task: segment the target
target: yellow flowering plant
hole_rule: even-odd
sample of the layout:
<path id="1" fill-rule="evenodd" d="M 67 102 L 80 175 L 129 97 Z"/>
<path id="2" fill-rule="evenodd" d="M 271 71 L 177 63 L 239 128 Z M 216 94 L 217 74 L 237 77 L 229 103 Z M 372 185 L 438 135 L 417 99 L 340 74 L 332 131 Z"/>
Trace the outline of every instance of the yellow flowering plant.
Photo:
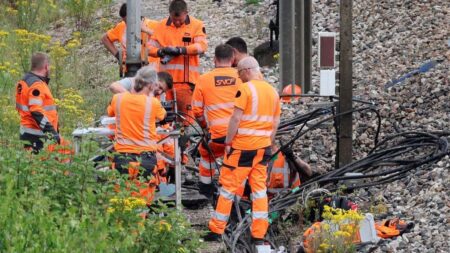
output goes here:
<path id="1" fill-rule="evenodd" d="M 70 135 L 73 129 L 74 129 L 80 125 L 86 125 L 91 124 L 94 120 L 94 114 L 92 111 L 82 108 L 85 104 L 84 98 L 80 94 L 78 91 L 72 88 L 68 88 L 61 91 L 62 94 L 61 99 L 56 99 L 56 103 L 58 107 L 58 113 L 60 117 L 60 120 L 62 127 L 60 127 L 60 131 L 64 134 Z"/>
<path id="2" fill-rule="evenodd" d="M 320 225 L 314 226 L 314 232 L 310 234 L 306 240 L 310 243 L 309 247 L 312 251 L 310 252 L 326 252 L 341 253 L 356 252 L 356 248 L 354 242 L 358 241 L 359 224 L 363 217 L 357 210 L 344 210 L 336 207 L 336 209 L 326 205 L 322 214 L 323 220 Z"/>
<path id="3" fill-rule="evenodd" d="M 39 155 L 33 155 L 23 149 L 23 143 L 19 139 L 19 116 L 15 108 L 15 85 L 25 72 L 30 71 L 30 56 L 38 50 L 50 54 L 51 73 L 51 90 L 58 106 L 60 133 L 67 138 L 78 124 L 90 124 L 94 119 L 94 112 L 100 115 L 104 113 L 112 94 L 100 84 L 109 83 L 117 76 L 116 66 L 98 64 L 99 53 L 89 49 L 80 51 L 86 41 L 96 41 L 104 30 L 98 28 L 99 22 L 87 23 L 86 32 L 80 33 L 64 34 L 75 26 L 65 4 L 70 1 L 80 3 L 89 1 L 75 0 L 2 0 L 0 11 L 0 90 L 0 164 L 1 170 L 0 185 L 5 186 L 0 188 L 0 247 L 2 252 L 179 252 L 197 252 L 200 245 L 198 235 L 190 226 L 183 214 L 173 209 L 156 210 L 145 219 L 139 216 L 140 209 L 146 210 L 142 200 L 128 198 L 131 193 L 125 189 L 118 193 L 113 188 L 118 181 L 115 170 L 105 171 L 105 182 L 99 183 L 94 163 L 88 159 L 97 154 L 97 143 L 90 141 L 83 142 L 82 152 L 71 157 L 70 163 L 61 162 L 65 156 L 57 152 L 48 151 L 51 141 L 47 142 Z M 91 1 L 95 5 L 112 1 L 108 0 Z M 54 30 L 58 30 L 57 37 L 48 36 Z M 97 12 L 100 8 L 90 8 L 89 13 Z"/>
<path id="4" fill-rule="evenodd" d="M 17 27 L 28 30 L 35 30 L 41 28 L 41 23 L 49 23 L 55 20 L 59 17 L 59 12 L 56 0 L 19 0 L 15 1 L 9 1 L 15 3 L 6 4 L 2 4 L 7 8 L 0 8 L 0 13 L 2 16 L 0 19 L 4 23 L 9 23 Z"/>
<path id="5" fill-rule="evenodd" d="M 107 209 L 108 214 L 109 213 L 120 212 L 132 212 L 133 210 L 140 209 L 146 207 L 146 203 L 144 199 L 135 197 L 119 198 L 116 197 L 109 200 L 111 206 Z"/>

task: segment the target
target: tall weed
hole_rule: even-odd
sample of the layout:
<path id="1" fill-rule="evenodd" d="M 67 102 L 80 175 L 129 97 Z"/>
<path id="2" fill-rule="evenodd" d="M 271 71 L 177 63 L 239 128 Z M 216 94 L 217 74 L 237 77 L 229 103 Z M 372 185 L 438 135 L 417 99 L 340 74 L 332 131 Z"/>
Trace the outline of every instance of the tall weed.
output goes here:
<path id="1" fill-rule="evenodd" d="M 119 209 L 114 212 L 107 212 L 111 205 L 111 199 L 128 198 L 130 193 L 124 186 L 119 194 L 114 189 L 115 184 L 125 185 L 125 178 L 120 177 L 115 171 L 106 172 L 110 181 L 102 183 L 97 182 L 93 165 L 87 158 L 91 154 L 87 153 L 72 157 L 72 163 L 59 163 L 62 157 L 57 153 L 42 152 L 38 155 L 32 155 L 20 148 L 21 143 L 15 142 L 0 149 L 0 200 L 0 248 L 1 252 L 159 252 L 195 252 L 200 245 L 198 236 L 193 231 L 186 220 L 178 211 L 163 207 L 158 214 L 150 215 L 144 220 L 139 214 L 147 207 L 140 205 Z"/>
<path id="2" fill-rule="evenodd" d="M 63 0 L 62 2 L 64 7 L 69 15 L 70 16 L 75 18 L 77 27 L 79 29 L 85 28 L 92 20 L 95 12 L 104 7 L 109 6 L 112 1 L 110 0 Z"/>

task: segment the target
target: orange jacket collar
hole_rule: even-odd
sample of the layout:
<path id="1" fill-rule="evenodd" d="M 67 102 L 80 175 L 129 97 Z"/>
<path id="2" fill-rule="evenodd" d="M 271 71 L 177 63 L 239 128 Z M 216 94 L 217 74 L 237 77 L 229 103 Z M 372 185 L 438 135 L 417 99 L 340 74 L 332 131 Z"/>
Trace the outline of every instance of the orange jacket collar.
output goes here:
<path id="1" fill-rule="evenodd" d="M 189 15 L 187 15 L 185 20 L 184 25 L 189 25 L 190 23 L 190 19 Z M 166 25 L 169 26 L 173 25 L 172 24 L 172 21 L 170 17 L 167 19 Z"/>

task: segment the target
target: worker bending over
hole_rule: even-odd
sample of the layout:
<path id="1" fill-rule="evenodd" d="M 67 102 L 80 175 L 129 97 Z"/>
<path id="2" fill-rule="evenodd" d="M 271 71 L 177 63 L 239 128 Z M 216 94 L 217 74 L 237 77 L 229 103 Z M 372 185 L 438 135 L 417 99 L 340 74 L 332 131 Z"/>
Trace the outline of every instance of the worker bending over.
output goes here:
<path id="1" fill-rule="evenodd" d="M 183 0 L 174 0 L 170 2 L 169 11 L 170 16 L 159 23 L 155 29 L 150 41 L 149 47 L 151 56 L 156 57 L 161 57 L 161 61 L 160 70 L 169 72 L 172 76 L 174 81 L 174 90 L 176 97 L 178 110 L 182 113 L 192 115 L 191 107 L 192 93 L 194 86 L 198 83 L 199 73 L 199 55 L 207 51 L 206 31 L 202 22 L 188 15 L 187 3 Z M 168 92 L 167 100 L 173 100 L 172 92 Z"/>
<path id="2" fill-rule="evenodd" d="M 50 66 L 48 54 L 40 53 L 34 53 L 31 59 L 31 71 L 25 74 L 23 78 L 16 84 L 16 108 L 20 116 L 20 139 L 28 142 L 23 146 L 27 149 L 32 149 L 34 153 L 38 153 L 43 147 L 43 141 L 49 138 L 60 144 L 61 140 L 58 130 L 58 115 L 55 102 L 48 85 L 49 84 Z"/>
<path id="3" fill-rule="evenodd" d="M 164 93 L 168 90 L 172 89 L 173 85 L 173 78 L 168 72 L 162 71 L 158 73 L 158 82 L 157 86 L 153 89 L 152 94 L 153 96 L 159 98 L 163 102 Z M 127 92 L 135 93 L 134 89 L 135 81 L 135 77 L 127 77 L 112 83 L 109 87 L 110 91 L 114 94 L 120 93 Z"/>
<path id="4" fill-rule="evenodd" d="M 162 175 L 166 174 L 168 166 L 172 165 L 172 160 L 174 160 L 175 153 L 173 139 L 170 138 L 165 140 L 163 144 L 158 144 L 158 151 L 157 155 L 158 165 L 159 172 L 163 171 Z M 166 102 L 166 91 L 173 88 L 173 81 L 172 77 L 168 72 L 160 71 L 158 74 L 158 84 L 153 91 L 151 95 L 155 97 L 162 102 Z M 110 91 L 115 94 L 124 92 L 137 93 L 134 89 L 135 81 L 136 77 L 128 77 L 112 83 L 109 87 Z M 158 127 L 162 128 L 159 130 L 170 130 L 172 129 L 169 124 L 163 124 Z M 158 141 L 164 139 L 167 135 L 162 134 L 158 134 Z M 183 156 L 183 161 L 187 161 L 187 157 Z"/>
<path id="5" fill-rule="evenodd" d="M 305 162 L 299 158 L 296 157 L 293 152 L 289 147 L 285 147 L 274 157 L 273 161 L 269 161 L 268 170 L 270 172 L 267 190 L 269 198 L 273 197 L 275 194 L 287 189 L 292 189 L 296 187 L 300 186 L 301 182 L 309 179 L 312 175 L 312 171 L 310 166 Z M 278 149 L 276 145 L 272 145 L 272 152 L 276 152 Z"/>
<path id="6" fill-rule="evenodd" d="M 213 191 L 212 180 L 216 167 L 216 159 L 224 156 L 225 140 L 227 129 L 234 107 L 234 99 L 239 87 L 242 82 L 238 75 L 237 70 L 231 67 L 233 56 L 233 50 L 231 46 L 227 45 L 220 45 L 215 48 L 215 58 L 214 56 L 215 69 L 200 76 L 199 81 L 194 90 L 192 106 L 194 115 L 206 133 L 210 135 L 207 148 L 203 142 L 198 149 L 201 156 L 199 167 L 199 185 L 200 193 L 211 196 Z"/>
<path id="7" fill-rule="evenodd" d="M 118 154 L 114 156 L 114 167 L 122 174 L 130 174 L 130 179 L 135 180 L 139 175 L 139 167 L 144 169 L 142 175 L 145 180 L 149 180 L 149 183 L 142 185 L 135 181 L 140 189 L 139 196 L 144 197 L 148 204 L 152 201 L 156 183 L 150 181 L 154 175 L 154 168 L 157 163 L 156 156 L 157 147 L 156 122 L 164 119 L 166 112 L 159 101 L 150 95 L 158 82 L 157 72 L 151 67 L 144 67 L 137 72 L 134 87 L 135 93 L 122 93 L 114 95 L 110 105 L 108 107 L 108 116 L 116 116 L 116 124 L 114 149 Z"/>
<path id="8" fill-rule="evenodd" d="M 221 186 L 217 205 L 214 213 L 209 223 L 209 227 L 212 232 L 204 240 L 218 239 L 218 235 L 223 234 L 227 224 L 234 199 L 238 190 L 247 178 L 251 189 L 252 213 L 251 235 L 256 245 L 262 244 L 268 227 L 268 203 L 266 183 L 267 177 L 267 164 L 271 154 L 271 148 L 280 120 L 280 102 L 278 93 L 270 84 L 264 81 L 257 61 L 252 57 L 246 57 L 238 63 L 238 73 L 243 83 L 235 94 L 234 110 L 229 123 L 225 144 L 225 156 L 219 180 Z"/>
<path id="9" fill-rule="evenodd" d="M 122 52 L 122 57 L 121 70 L 126 73 L 126 69 L 122 66 L 126 63 L 126 55 L 127 27 L 126 23 L 127 11 L 127 7 L 126 3 L 123 3 L 119 11 L 119 14 L 122 19 L 115 27 L 107 31 L 103 36 L 101 40 L 107 50 L 119 61 L 119 50 L 115 47 L 114 43 L 116 42 L 120 43 L 121 48 Z M 141 59 L 144 63 L 152 66 L 156 69 L 158 69 L 159 63 L 159 58 L 155 57 L 148 56 L 148 45 L 150 36 L 153 34 L 155 28 L 159 21 L 152 20 L 142 17 L 141 18 L 141 39 L 142 43 L 141 52 Z"/>

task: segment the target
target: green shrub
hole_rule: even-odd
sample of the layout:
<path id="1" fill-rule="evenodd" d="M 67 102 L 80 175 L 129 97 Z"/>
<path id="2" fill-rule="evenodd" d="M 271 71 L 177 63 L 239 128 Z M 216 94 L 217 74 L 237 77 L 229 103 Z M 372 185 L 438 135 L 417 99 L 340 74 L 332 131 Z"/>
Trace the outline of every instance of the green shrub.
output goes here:
<path id="1" fill-rule="evenodd" d="M 113 1 L 109 0 L 63 0 L 62 2 L 64 7 L 69 15 L 70 16 L 76 18 L 77 28 L 79 29 L 84 28 L 91 22 L 96 11 L 101 8 L 109 5 Z"/>
<path id="2" fill-rule="evenodd" d="M 2 21 L 2 26 L 8 25 L 8 24 L 16 28 L 34 31 L 42 29 L 42 24 L 48 24 L 58 19 L 60 14 L 60 12 L 55 0 L 23 0 L 11 1 L 11 0 L 7 2 L 5 1 L 0 2 L 1 7 L 0 10 L 0 21 Z"/>
<path id="3" fill-rule="evenodd" d="M 198 237 L 190 227 L 186 220 L 178 211 L 164 207 L 160 210 L 161 214 L 150 215 L 145 219 L 138 215 L 147 207 L 135 206 L 129 209 L 118 209 L 114 212 L 107 211 L 111 206 L 111 198 L 128 198 L 131 192 L 124 190 L 118 193 L 114 191 L 114 184 L 124 184 L 126 180 L 113 171 L 107 172 L 112 181 L 102 184 L 97 182 L 93 165 L 87 158 L 90 154 L 83 154 L 73 157 L 73 162 L 69 164 L 58 162 L 63 158 L 56 153 L 43 152 L 36 156 L 22 150 L 20 143 L 14 142 L 0 148 L 0 196 L 0 252 L 167 252 L 195 252 L 200 245 Z"/>
<path id="4" fill-rule="evenodd" d="M 125 180 L 112 170 L 107 172 L 101 179 L 108 179 L 106 183 L 99 183 L 90 158 L 98 146 L 94 143 L 83 143 L 84 153 L 74 156 L 71 163 L 61 163 L 64 157 L 56 153 L 43 152 L 38 155 L 32 155 L 23 149 L 23 144 L 19 142 L 19 117 L 15 107 L 15 85 L 25 71 L 29 71 L 31 54 L 37 51 L 43 51 L 49 53 L 51 57 L 50 62 L 52 66 L 50 86 L 54 96 L 58 99 L 58 109 L 61 124 L 60 131 L 67 137 L 78 123 L 87 124 L 105 112 L 111 93 L 98 85 L 110 82 L 117 73 L 117 68 L 98 64 L 98 54 L 80 53 L 85 42 L 97 43 L 102 30 L 84 26 L 89 31 L 81 33 L 72 33 L 63 38 L 53 38 L 45 33 L 51 25 L 51 21 L 64 17 L 63 13 L 77 20 L 77 25 L 90 25 L 96 11 L 111 2 L 110 0 L 62 0 L 26 0 L 14 1 L 0 1 L 0 108 L 0 209 L 0 252 L 195 252 L 199 246 L 198 236 L 190 226 L 182 214 L 175 210 L 162 207 L 158 214 L 150 215 L 145 220 L 139 215 L 146 207 L 135 207 L 112 212 L 107 212 L 112 206 L 111 199 L 129 199 L 131 189 L 118 192 L 114 191 L 115 184 L 125 186 Z M 61 24 L 70 24 L 67 18 Z"/>

